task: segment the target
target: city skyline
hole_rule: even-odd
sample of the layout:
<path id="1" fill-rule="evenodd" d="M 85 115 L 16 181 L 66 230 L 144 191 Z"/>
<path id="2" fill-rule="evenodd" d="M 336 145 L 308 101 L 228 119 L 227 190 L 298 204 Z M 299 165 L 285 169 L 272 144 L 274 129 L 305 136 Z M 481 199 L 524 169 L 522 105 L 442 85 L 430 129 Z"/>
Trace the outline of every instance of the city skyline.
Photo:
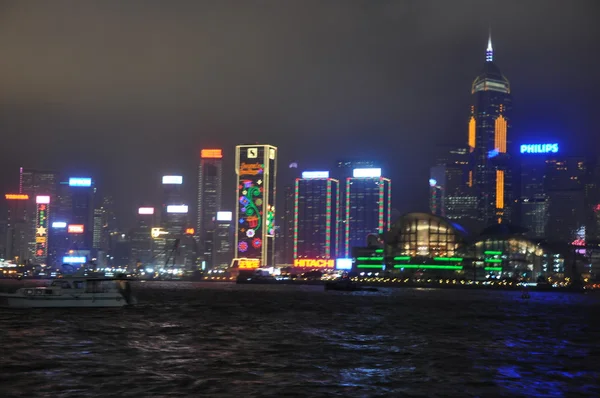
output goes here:
<path id="1" fill-rule="evenodd" d="M 41 62 L 25 62 L 28 56 L 16 52 L 6 38 L 38 29 L 33 20 L 44 26 L 55 11 L 39 8 L 18 26 L 9 24 L 0 28 L 0 43 L 7 49 L 5 60 L 9 65 L 24 64 L 31 69 L 18 73 L 11 67 L 0 81 L 4 91 L 0 127 L 11 138 L 0 150 L 2 168 L 10 170 L 23 166 L 93 176 L 103 190 L 115 196 L 118 218 L 127 225 L 134 221 L 136 207 L 147 201 L 157 202 L 157 178 L 167 173 L 183 174 L 186 181 L 194 181 L 200 148 L 224 148 L 224 188 L 234 186 L 234 175 L 226 171 L 232 163 L 234 145 L 246 142 L 267 142 L 280 148 L 280 182 L 287 181 L 285 162 L 298 162 L 301 169 L 331 169 L 331 158 L 376 158 L 385 164 L 386 173 L 394 182 L 394 188 L 410 186 L 411 192 L 393 196 L 393 206 L 403 212 L 427 209 L 429 167 L 438 152 L 437 145 L 461 145 L 466 141 L 470 84 L 480 67 L 487 42 L 488 26 L 492 26 L 496 54 L 500 68 L 509 77 L 516 100 L 512 120 L 512 142 L 560 142 L 562 150 L 578 154 L 596 145 L 592 117 L 597 101 L 587 91 L 597 77 L 586 72 L 599 63 L 597 54 L 589 51 L 596 43 L 591 15 L 592 2 L 578 2 L 567 15 L 552 10 L 548 3 L 531 2 L 524 6 L 506 5 L 495 13 L 486 12 L 492 4 L 476 5 L 488 20 L 464 22 L 458 30 L 440 15 L 454 15 L 460 22 L 460 7 L 407 7 L 400 4 L 366 6 L 372 13 L 365 22 L 371 30 L 380 25 L 369 37 L 353 21 L 364 16 L 353 6 L 343 8 L 342 26 L 321 32 L 326 22 L 321 16 L 313 23 L 327 40 L 316 47 L 330 54 L 336 68 L 316 62 L 312 55 L 304 62 L 295 57 L 265 66 L 281 65 L 280 71 L 264 82 L 259 105 L 242 95 L 234 101 L 230 87 L 236 83 L 237 92 L 256 92 L 256 77 L 265 73 L 255 67 L 252 74 L 241 73 L 247 68 L 232 68 L 208 74 L 229 87 L 220 96 L 196 95 L 184 90 L 186 101 L 169 102 L 152 95 L 138 102 L 131 96 L 140 94 L 129 85 L 106 85 L 102 90 L 81 82 L 81 76 L 96 76 L 99 72 L 85 62 L 76 76 L 79 87 L 68 82 L 54 92 L 31 89 L 24 73 L 32 72 L 31 76 L 54 76 L 61 71 L 55 65 L 42 74 L 33 72 Z M 114 20 L 116 9 L 87 5 L 64 16 L 68 28 L 75 15 L 94 20 L 97 13 Z M 171 94 L 181 87 L 168 73 L 164 83 L 147 84 L 151 94 L 166 90 Z M 0 187 L 6 192 L 17 191 L 15 176 L 8 172 L 0 178 Z M 306 15 L 293 7 L 275 6 L 274 12 L 288 19 L 290 11 L 302 22 Z M 108 106 L 106 99 L 126 92 L 130 107 L 125 113 L 121 101 Z M 232 55 L 243 40 L 233 32 L 224 48 Z M 115 21 L 117 33 L 131 40 L 127 19 Z M 59 50 L 74 44 L 48 37 L 47 47 Z M 264 19 L 262 12 L 241 7 L 236 15 Z M 167 42 L 182 35 L 160 25 L 158 31 Z M 307 84 L 287 86 L 293 72 L 302 73 Z M 198 75 L 179 63 L 183 76 L 198 85 Z M 269 54 L 283 45 L 268 40 L 260 49 Z M 546 26 L 562 26 L 561 30 L 529 29 L 543 18 Z M 105 62 L 120 56 L 115 50 L 98 52 Z M 157 71 L 156 61 L 145 64 L 141 71 L 149 74 Z M 352 45 L 353 52 L 339 46 L 331 52 L 329 46 L 340 41 Z M 421 22 L 422 26 L 399 24 L 406 16 Z M 317 7 L 325 15 L 337 11 L 336 5 Z M 301 29 L 299 48 L 308 48 L 303 40 L 311 36 Z M 255 34 L 265 35 L 264 28 L 248 28 Z M 71 92 L 75 105 L 60 95 Z M 151 21 L 158 9 L 144 12 Z M 217 16 L 224 18 L 225 11 L 216 6 Z M 18 13 L 21 6 L 15 5 L 6 11 Z M 179 15 L 182 2 L 172 10 Z M 213 45 L 201 44 L 210 53 Z M 189 39 L 182 48 L 192 48 Z M 193 66 L 199 60 L 186 58 Z M 397 157 L 396 151 L 404 151 L 405 156 Z M 193 199 L 193 187 L 186 194 Z M 18 149 L 27 146 L 27 155 Z M 341 92 L 343 100 L 333 100 Z M 3 29 L 14 34 L 1 35 Z M 350 30 L 342 37 L 343 27 Z"/>

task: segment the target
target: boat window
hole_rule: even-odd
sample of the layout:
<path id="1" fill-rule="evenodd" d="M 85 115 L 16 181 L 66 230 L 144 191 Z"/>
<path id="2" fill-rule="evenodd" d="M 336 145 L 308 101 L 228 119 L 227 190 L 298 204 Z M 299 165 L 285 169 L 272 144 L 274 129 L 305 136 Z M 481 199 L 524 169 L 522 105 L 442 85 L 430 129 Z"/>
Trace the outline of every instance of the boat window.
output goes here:
<path id="1" fill-rule="evenodd" d="M 96 281 L 88 280 L 86 286 L 86 293 L 101 293 L 103 292 L 102 287 L 100 281 Z"/>
<path id="2" fill-rule="evenodd" d="M 84 286 L 83 281 L 74 281 L 73 284 L 73 288 L 76 289 L 83 289 Z"/>
<path id="3" fill-rule="evenodd" d="M 71 287 L 70 283 L 67 281 L 62 281 L 61 285 L 59 286 L 63 289 L 70 289 Z"/>

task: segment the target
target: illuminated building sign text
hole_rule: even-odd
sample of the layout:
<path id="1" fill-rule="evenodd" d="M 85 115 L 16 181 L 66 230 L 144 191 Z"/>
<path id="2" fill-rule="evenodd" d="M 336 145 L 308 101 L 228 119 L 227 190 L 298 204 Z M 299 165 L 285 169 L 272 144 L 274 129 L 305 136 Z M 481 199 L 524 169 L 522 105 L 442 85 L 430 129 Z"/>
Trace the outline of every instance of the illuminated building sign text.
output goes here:
<path id="1" fill-rule="evenodd" d="M 556 143 L 551 143 L 547 144 L 524 144 L 520 146 L 520 153 L 525 154 L 536 154 L 557 153 L 559 150 L 559 145 Z"/>
<path id="2" fill-rule="evenodd" d="M 294 267 L 309 268 L 335 268 L 335 259 L 294 259 Z"/>

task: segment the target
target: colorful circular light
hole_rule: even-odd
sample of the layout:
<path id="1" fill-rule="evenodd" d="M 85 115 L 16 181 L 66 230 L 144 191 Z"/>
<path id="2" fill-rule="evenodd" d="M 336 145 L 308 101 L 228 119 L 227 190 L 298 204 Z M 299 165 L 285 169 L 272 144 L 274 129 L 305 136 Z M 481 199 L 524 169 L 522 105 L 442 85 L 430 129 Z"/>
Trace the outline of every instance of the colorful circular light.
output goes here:
<path id="1" fill-rule="evenodd" d="M 250 238 L 254 237 L 255 233 L 255 230 L 253 229 L 248 229 L 246 233 L 246 235 Z"/>
<path id="2" fill-rule="evenodd" d="M 254 238 L 252 242 L 252 246 L 257 249 L 261 247 L 262 243 L 261 239 L 259 238 Z"/>
<path id="3" fill-rule="evenodd" d="M 255 204 L 258 206 L 261 206 L 263 202 L 263 200 L 259 198 L 255 200 Z"/>
<path id="4" fill-rule="evenodd" d="M 238 244 L 238 248 L 240 252 L 246 252 L 248 249 L 248 243 L 243 241 Z"/>

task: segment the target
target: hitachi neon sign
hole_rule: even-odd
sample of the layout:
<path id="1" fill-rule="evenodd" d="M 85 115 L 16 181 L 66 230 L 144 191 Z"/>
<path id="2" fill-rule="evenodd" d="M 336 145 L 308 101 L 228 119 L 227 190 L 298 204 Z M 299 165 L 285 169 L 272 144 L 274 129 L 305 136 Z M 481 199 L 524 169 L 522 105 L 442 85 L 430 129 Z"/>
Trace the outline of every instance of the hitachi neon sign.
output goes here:
<path id="1" fill-rule="evenodd" d="M 294 259 L 294 267 L 309 268 L 335 268 L 335 259 Z"/>
<path id="2" fill-rule="evenodd" d="M 537 154 L 556 153 L 559 151 L 559 147 L 558 143 L 550 143 L 546 144 L 524 144 L 520 146 L 520 153 L 525 154 Z"/>

